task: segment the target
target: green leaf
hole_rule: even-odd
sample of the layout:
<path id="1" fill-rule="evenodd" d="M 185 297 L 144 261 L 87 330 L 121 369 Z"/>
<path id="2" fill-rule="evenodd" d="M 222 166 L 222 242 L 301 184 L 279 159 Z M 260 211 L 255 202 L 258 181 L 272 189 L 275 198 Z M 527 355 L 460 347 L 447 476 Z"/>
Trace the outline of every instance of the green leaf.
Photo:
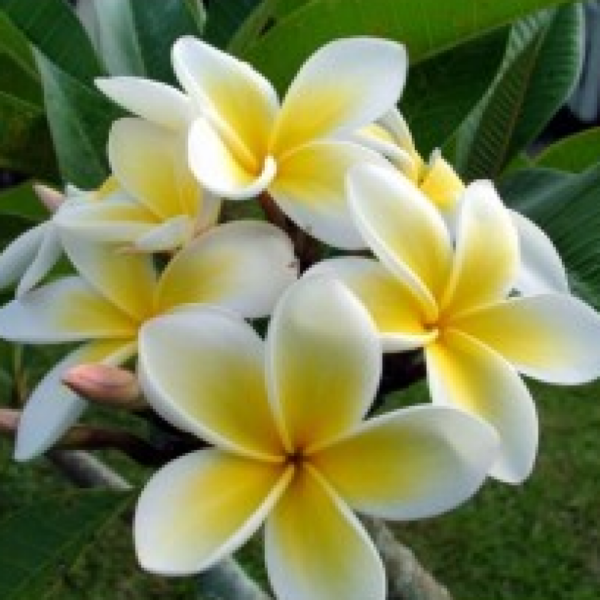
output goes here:
<path id="1" fill-rule="evenodd" d="M 204 34 L 205 40 L 215 46 L 222 48 L 226 46 L 231 37 L 245 19 L 261 2 L 261 0 L 238 0 L 235 2 L 229 2 L 221 0 L 214 0 L 209 3 L 206 13 L 206 24 Z"/>
<path id="2" fill-rule="evenodd" d="M 557 248 L 566 266 L 573 292 L 600 310 L 600 163 L 580 174 L 572 174 L 544 169 L 525 170 L 516 173 L 500 183 L 500 191 L 506 202 L 538 223 L 548 234 Z"/>
<path id="3" fill-rule="evenodd" d="M 90 41 L 83 27 L 71 8 L 64 0 L 0 0 L 0 8 L 24 33 L 30 41 L 34 45 L 64 71 L 80 79 L 88 80 L 95 76 L 100 74 L 100 68 Z"/>
<path id="4" fill-rule="evenodd" d="M 79 187 L 89 189 L 99 186 L 109 173 L 106 157 L 106 145 L 111 124 L 122 112 L 94 88 L 79 81 L 63 71 L 40 53 L 36 53 L 36 60 L 42 76 L 46 109 L 61 174 L 65 181 L 72 183 Z"/>
<path id="5" fill-rule="evenodd" d="M 504 63 L 497 79 L 482 102 L 464 124 L 457 139 L 456 165 L 460 173 L 468 180 L 484 177 L 495 178 L 511 160 L 535 138 L 569 95 L 580 71 L 582 56 L 582 43 L 583 25 L 581 7 L 577 5 L 568 5 L 560 8 L 539 12 L 520 21 L 513 27 Z"/>
<path id="6" fill-rule="evenodd" d="M 43 598 L 56 580 L 81 554 L 94 540 L 94 536 L 129 505 L 131 498 L 129 494 L 101 491 L 73 491 L 53 497 L 41 497 L 33 504 L 4 519 L 0 524 L 0 547 L 3 551 L 0 555 L 0 599 L 5 600 L 29 600 Z"/>
<path id="7" fill-rule="evenodd" d="M 21 184 L 0 192 L 0 213 L 3 217 L 8 216 L 13 216 L 27 219 L 35 223 L 43 220 L 48 217 L 48 211 L 35 193 L 30 182 L 26 182 Z"/>
<path id="8" fill-rule="evenodd" d="M 581 172 L 594 165 L 600 158 L 600 127 L 597 127 L 575 134 L 556 142 L 548 147 L 540 154 L 535 159 L 535 165 L 539 167 L 552 168 L 577 173 Z"/>
<path id="9" fill-rule="evenodd" d="M 502 29 L 468 42 L 420 63 L 411 70 L 407 86 L 402 97 L 401 109 L 409 124 L 418 149 L 426 157 L 434 147 L 440 147 L 482 97 L 494 78 L 503 57 L 508 33 L 507 29 Z"/>
<path id="10" fill-rule="evenodd" d="M 237 49 L 240 54 L 263 72 L 280 90 L 284 90 L 299 67 L 312 52 L 325 43 L 339 37 L 357 35 L 376 35 L 404 42 L 408 46 L 411 63 L 415 64 L 493 29 L 506 24 L 533 11 L 562 3 L 566 0 L 504 0 L 500 1 L 458 0 L 443 2 L 435 0 L 312 0 L 276 21 L 256 39 L 249 39 L 245 47 Z M 222 5 L 223 10 L 229 3 L 216 1 L 213 10 Z"/>

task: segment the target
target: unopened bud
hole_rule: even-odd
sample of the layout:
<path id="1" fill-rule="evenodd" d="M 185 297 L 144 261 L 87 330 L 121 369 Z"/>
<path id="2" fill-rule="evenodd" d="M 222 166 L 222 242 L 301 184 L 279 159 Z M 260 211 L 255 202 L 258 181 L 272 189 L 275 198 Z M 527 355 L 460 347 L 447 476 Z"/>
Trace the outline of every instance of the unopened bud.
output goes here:
<path id="1" fill-rule="evenodd" d="M 107 405 L 133 409 L 139 408 L 143 406 L 139 384 L 134 374 L 125 369 L 100 363 L 78 365 L 66 372 L 62 379 L 63 383 L 69 387 L 78 394 L 92 401 Z"/>
<path id="2" fill-rule="evenodd" d="M 12 409 L 0 409 L 0 434 L 12 436 L 14 435 L 18 427 L 21 414 L 21 411 Z"/>
<path id="3" fill-rule="evenodd" d="M 33 188 L 36 194 L 44 206 L 52 213 L 56 212 L 65 199 L 64 194 L 57 190 L 48 186 L 41 184 L 34 184 Z"/>

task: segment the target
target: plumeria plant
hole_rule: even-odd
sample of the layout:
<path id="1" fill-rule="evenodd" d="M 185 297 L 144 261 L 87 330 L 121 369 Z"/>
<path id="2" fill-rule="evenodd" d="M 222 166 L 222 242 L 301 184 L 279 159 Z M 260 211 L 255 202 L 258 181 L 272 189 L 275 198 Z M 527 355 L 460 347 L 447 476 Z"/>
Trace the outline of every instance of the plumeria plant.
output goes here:
<path id="1" fill-rule="evenodd" d="M 201 597 L 296 600 L 378 600 L 413 597 L 418 584 L 427 599 L 449 597 L 428 574 L 400 585 L 393 551 L 373 531 L 388 522 L 435 517 L 468 501 L 490 477 L 511 486 L 523 483 L 534 470 L 540 432 L 535 403 L 524 376 L 563 386 L 590 382 L 600 376 L 600 282 L 593 264 L 600 235 L 591 206 L 600 189 L 598 157 L 577 135 L 536 157 L 529 146 L 570 92 L 581 67 L 582 12 L 576 3 L 525 0 L 482 6 L 476 23 L 464 21 L 473 1 L 460 0 L 444 8 L 433 2 L 250 1 L 226 8 L 224 2 L 80 1 L 76 12 L 61 0 L 49 0 L 43 14 L 33 0 L 0 0 L 1 55 L 17 74 L 6 91 L 37 109 L 36 122 L 0 97 L 0 115 L 12 115 L 15 133 L 0 144 L 1 165 L 26 181 L 0 198 L 1 217 L 9 220 L 0 259 L 0 329 L 14 377 L 0 413 L 0 427 L 14 443 L 14 459 L 23 462 L 46 455 L 68 473 L 115 485 L 89 451 L 111 447 L 138 463 L 132 534 L 140 567 L 163 576 L 199 576 Z M 261 530 L 268 590 L 262 591 L 228 558 Z M 126 508 L 129 497 L 118 494 L 93 510 L 99 524 Z M 427 401 L 408 406 L 402 391 L 423 381 Z M 47 564 L 65 562 L 65 551 L 48 549 Z M 50 35 L 51 27 L 73 34 L 61 41 Z M 29 386 L 29 363 L 42 375 Z M 561 78 L 543 78 L 547 68 L 560 70 Z M 422 569 L 407 555 L 414 573 Z"/>

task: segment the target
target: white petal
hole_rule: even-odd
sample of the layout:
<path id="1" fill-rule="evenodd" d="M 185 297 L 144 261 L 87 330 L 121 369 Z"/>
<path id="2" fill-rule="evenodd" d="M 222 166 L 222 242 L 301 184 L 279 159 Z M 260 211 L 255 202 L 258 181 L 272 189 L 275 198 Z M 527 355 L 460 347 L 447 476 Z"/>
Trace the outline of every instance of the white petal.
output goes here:
<path id="1" fill-rule="evenodd" d="M 113 101 L 134 114 L 158 125 L 177 131 L 184 129 L 192 119 L 194 112 L 191 100 L 184 94 L 175 88 L 160 82 L 138 77 L 126 76 L 117 76 L 108 78 L 97 78 L 95 82 L 96 86 Z"/>
<path id="2" fill-rule="evenodd" d="M 192 242 L 173 259 L 161 275 L 158 289 L 157 306 L 163 311 L 180 304 L 191 303 L 204 303 L 220 305 L 238 312 L 248 319 L 269 316 L 281 292 L 297 278 L 298 267 L 294 255 L 291 240 L 278 228 L 266 223 L 249 221 L 238 221 L 215 227 Z"/>
<path id="3" fill-rule="evenodd" d="M 180 215 L 167 220 L 136 237 L 132 242 L 133 247 L 140 252 L 149 253 L 154 253 L 163 252 L 176 249 L 184 245 L 192 237 L 193 233 L 194 224 L 188 216 L 184 215 Z"/>
<path id="4" fill-rule="evenodd" d="M 117 342 L 95 342 L 82 347 L 69 354 L 52 369 L 48 372 L 29 397 L 22 413 L 16 438 L 15 459 L 22 461 L 29 460 L 43 453 L 55 443 L 77 420 L 87 406 L 87 402 L 76 395 L 61 382 L 62 376 L 72 367 L 79 364 L 101 362 L 114 365 L 122 364 L 135 353 L 135 345 L 127 341 Z"/>
<path id="5" fill-rule="evenodd" d="M 0 288 L 7 287 L 17 282 L 24 274 L 31 263 L 35 258 L 39 250 L 42 245 L 48 229 L 54 226 L 52 221 L 46 221 L 28 230 L 16 238 L 6 246 L 0 255 Z"/>
<path id="6" fill-rule="evenodd" d="M 510 211 L 511 218 L 519 237 L 519 245 L 521 260 L 520 269 L 515 284 L 516 290 L 525 295 L 548 292 L 569 293 L 569 288 L 566 270 L 558 253 L 553 243 L 541 228 L 528 218 L 515 211 Z"/>
<path id="7" fill-rule="evenodd" d="M 497 430 L 500 440 L 498 458 L 490 470 L 491 477 L 510 483 L 519 483 L 528 477 L 533 467 L 538 445 L 538 423 L 536 411 L 533 401 L 525 385 L 511 365 L 500 356 L 475 339 L 456 331 L 446 331 L 443 336 L 425 349 L 429 387 L 434 403 L 455 406 L 486 420 Z"/>
<path id="8" fill-rule="evenodd" d="M 155 474 L 143 490 L 136 509 L 134 524 L 134 535 L 136 551 L 141 564 L 146 570 L 167 575 L 193 574 L 208 568 L 236 550 L 256 532 L 289 483 L 292 470 L 285 471 L 283 467 L 233 456 L 216 449 L 205 449 L 181 457 L 171 462 Z"/>
<path id="9" fill-rule="evenodd" d="M 278 304 L 272 317 L 267 338 L 267 377 L 269 396 L 281 433 L 289 451 L 312 448 L 344 433 L 360 421 L 372 403 L 381 375 L 381 349 L 374 324 L 353 294 L 341 283 L 325 277 L 312 276 L 301 280 L 289 288 Z"/>
<path id="10" fill-rule="evenodd" d="M 307 142 L 344 132 L 350 132 L 374 121 L 395 106 L 403 88 L 407 71 L 407 58 L 404 46 L 391 41 L 376 38 L 357 37 L 335 40 L 321 47 L 305 62 L 292 83 L 284 99 L 276 127 L 273 151 L 277 154 L 296 148 Z"/>

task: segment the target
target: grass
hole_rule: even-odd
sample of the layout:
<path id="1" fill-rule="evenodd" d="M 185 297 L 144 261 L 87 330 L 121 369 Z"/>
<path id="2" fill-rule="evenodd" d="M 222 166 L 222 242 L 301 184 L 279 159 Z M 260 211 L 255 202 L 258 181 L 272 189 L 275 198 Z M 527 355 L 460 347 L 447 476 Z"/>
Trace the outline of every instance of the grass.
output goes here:
<path id="1" fill-rule="evenodd" d="M 534 475 L 522 486 L 514 487 L 488 482 L 474 500 L 448 515 L 416 523 L 395 525 L 397 534 L 448 587 L 456 600 L 596 600 L 600 586 L 600 382 L 583 387 L 570 389 L 532 386 L 540 413 L 542 437 L 539 456 Z M 57 574 L 57 585 L 46 600 L 153 600 L 187 600 L 195 597 L 191 580 L 167 580 L 141 573 L 133 555 L 129 525 L 118 520 L 104 531 L 73 568 Z M 43 459 L 24 466 L 9 461 L 10 444 L 3 439 L 0 443 L 0 518 L 43 495 L 62 489 L 67 485 Z M 246 566 L 260 577 L 264 576 L 259 546 L 256 542 L 241 555 Z M 408 395 L 400 395 L 402 401 L 419 401 L 424 392 L 418 387 Z M 130 464 L 120 461 L 120 467 L 138 479 L 144 477 Z"/>

